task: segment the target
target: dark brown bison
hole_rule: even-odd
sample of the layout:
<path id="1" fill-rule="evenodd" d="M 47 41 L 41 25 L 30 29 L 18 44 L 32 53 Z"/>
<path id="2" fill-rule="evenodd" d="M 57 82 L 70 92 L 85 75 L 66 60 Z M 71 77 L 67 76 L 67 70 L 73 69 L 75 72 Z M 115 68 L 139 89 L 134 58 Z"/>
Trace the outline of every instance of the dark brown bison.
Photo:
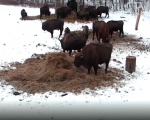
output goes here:
<path id="1" fill-rule="evenodd" d="M 87 39 L 88 39 L 89 33 L 89 29 L 87 25 L 83 26 L 82 25 L 83 31 L 83 36 Z"/>
<path id="2" fill-rule="evenodd" d="M 76 0 L 68 0 L 67 5 L 71 10 L 72 11 L 78 12 L 77 11 L 77 4 Z"/>
<path id="3" fill-rule="evenodd" d="M 78 19 L 82 19 L 83 20 L 84 19 L 89 20 L 89 12 L 87 11 L 82 11 L 84 10 L 77 12 L 77 17 Z"/>
<path id="4" fill-rule="evenodd" d="M 93 43 L 92 42 L 90 43 L 83 48 L 81 52 L 79 52 L 75 55 L 74 64 L 76 67 L 80 67 L 81 65 L 88 69 L 88 74 L 90 74 L 90 71 L 93 66 L 95 73 L 95 75 L 97 75 L 98 64 L 102 64 L 105 63 L 106 65 L 105 69 L 105 73 L 107 73 L 108 65 L 109 67 L 109 62 L 110 60 L 113 47 L 110 43 L 101 43 L 103 44 Z"/>
<path id="5" fill-rule="evenodd" d="M 93 19 L 91 18 L 96 19 L 97 19 L 97 10 L 95 6 L 88 6 L 88 7 L 83 9 L 83 11 L 89 12 L 89 18 Z"/>
<path id="6" fill-rule="evenodd" d="M 97 9 L 97 15 L 100 15 L 100 18 L 102 13 L 106 13 L 105 19 L 108 14 L 108 18 L 109 16 L 109 7 L 107 6 L 99 6 Z"/>
<path id="7" fill-rule="evenodd" d="M 64 31 L 64 34 L 70 33 L 70 30 L 67 26 Z"/>
<path id="8" fill-rule="evenodd" d="M 121 20 L 117 21 L 111 20 L 107 22 L 107 24 L 109 28 L 109 33 L 111 36 L 112 38 L 113 31 L 118 31 L 119 30 L 120 31 L 119 36 L 120 38 L 121 33 L 124 37 L 123 25 L 124 27 L 124 22 Z"/>
<path id="9" fill-rule="evenodd" d="M 61 19 L 52 19 L 48 20 L 42 23 L 42 29 L 45 31 L 46 30 L 51 33 L 51 38 L 53 38 L 53 31 L 56 30 L 60 30 L 60 33 L 59 38 L 61 36 L 63 31 L 64 21 Z"/>
<path id="10" fill-rule="evenodd" d="M 24 18 L 27 17 L 27 14 L 24 8 L 23 10 L 22 8 L 21 12 L 22 20 L 26 19 Z"/>
<path id="11" fill-rule="evenodd" d="M 42 17 L 42 15 L 49 16 L 50 16 L 49 6 L 48 5 L 44 5 L 44 6 L 40 8 L 40 20 Z"/>
<path id="12" fill-rule="evenodd" d="M 94 41 L 94 36 L 96 32 L 97 39 L 99 42 L 100 44 L 100 40 L 101 38 L 103 43 L 108 43 L 109 41 L 109 29 L 107 23 L 106 23 L 103 21 L 94 21 L 93 24 L 93 39 Z"/>
<path id="13" fill-rule="evenodd" d="M 64 54 L 66 50 L 69 51 L 69 55 L 71 56 L 72 50 L 78 50 L 79 53 L 80 51 L 86 44 L 86 38 L 82 36 L 78 35 L 75 33 L 70 33 L 66 34 L 63 38 L 63 39 L 60 40 L 61 46 L 63 50 Z"/>
<path id="14" fill-rule="evenodd" d="M 56 11 L 57 19 L 60 18 L 64 18 L 68 16 L 70 13 L 71 15 L 71 9 L 69 7 L 65 6 L 63 7 L 57 8 Z"/>

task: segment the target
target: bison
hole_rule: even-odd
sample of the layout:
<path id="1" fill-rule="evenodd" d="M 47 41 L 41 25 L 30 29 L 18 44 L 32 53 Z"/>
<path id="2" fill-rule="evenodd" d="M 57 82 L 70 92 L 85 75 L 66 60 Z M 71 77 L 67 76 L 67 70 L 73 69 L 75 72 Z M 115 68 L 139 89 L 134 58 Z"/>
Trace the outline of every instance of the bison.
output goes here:
<path id="1" fill-rule="evenodd" d="M 92 18 L 96 19 L 97 17 L 97 10 L 95 6 L 88 6 L 88 7 L 83 9 L 83 11 L 85 11 L 89 12 L 89 17 Z"/>
<path id="2" fill-rule="evenodd" d="M 86 26 L 82 26 L 83 30 L 83 36 L 87 39 L 88 39 L 89 33 L 89 29 L 87 25 Z"/>
<path id="3" fill-rule="evenodd" d="M 83 36 L 77 35 L 76 33 L 72 33 L 72 32 L 67 34 L 63 37 L 64 38 L 60 40 L 61 46 L 63 50 L 64 54 L 66 50 L 69 51 L 69 55 L 71 56 L 72 50 L 78 50 L 79 53 L 80 51 L 86 44 L 86 38 Z"/>
<path id="4" fill-rule="evenodd" d="M 49 16 L 50 16 L 49 6 L 48 5 L 44 5 L 44 6 L 40 8 L 40 18 L 41 20 L 43 14 L 44 15 L 46 16 L 46 15 Z"/>
<path id="5" fill-rule="evenodd" d="M 77 18 L 80 19 L 84 19 L 89 20 L 89 12 L 87 11 L 79 11 L 77 14 Z"/>
<path id="6" fill-rule="evenodd" d="M 61 19 L 51 19 L 49 20 L 48 20 L 42 23 L 42 29 L 45 31 L 46 30 L 51 33 L 51 38 L 53 38 L 53 30 L 60 30 L 60 33 L 59 38 L 61 36 L 63 31 L 64 21 Z"/>
<path id="7" fill-rule="evenodd" d="M 77 4 L 76 0 L 68 0 L 67 5 L 71 10 L 72 11 L 78 12 L 77 11 Z"/>
<path id="8" fill-rule="evenodd" d="M 97 39 L 99 42 L 100 44 L 100 40 L 101 38 L 103 43 L 108 43 L 109 41 L 109 29 L 107 23 L 104 21 L 94 21 L 93 24 L 93 39 L 94 41 L 94 36 L 96 32 Z"/>
<path id="9" fill-rule="evenodd" d="M 68 16 L 70 13 L 71 15 L 71 9 L 69 7 L 65 6 L 63 7 L 57 8 L 56 11 L 57 19 L 60 18 L 64 18 Z"/>
<path id="10" fill-rule="evenodd" d="M 99 6 L 97 9 L 97 15 L 100 15 L 100 18 L 102 13 L 106 13 L 105 17 L 105 19 L 107 15 L 109 19 L 109 7 L 107 6 Z"/>
<path id="11" fill-rule="evenodd" d="M 24 18 L 27 17 L 27 14 L 24 8 L 23 10 L 22 8 L 21 12 L 22 20 L 26 19 Z"/>
<path id="12" fill-rule="evenodd" d="M 88 69 L 88 74 L 90 74 L 90 71 L 93 66 L 95 72 L 95 76 L 96 74 L 97 76 L 98 64 L 102 64 L 104 63 L 106 64 L 105 71 L 106 75 L 107 73 L 107 71 L 109 63 L 110 60 L 113 47 L 110 43 L 104 43 L 100 44 L 96 43 L 93 42 L 92 44 L 92 42 L 90 43 L 83 48 L 81 52 L 78 52 L 75 56 L 74 60 L 74 64 L 77 68 L 78 67 L 82 66 Z"/>
<path id="13" fill-rule="evenodd" d="M 64 34 L 70 33 L 70 30 L 67 26 L 64 31 Z"/>
<path id="14" fill-rule="evenodd" d="M 124 37 L 124 33 L 123 28 L 124 22 L 121 20 L 117 21 L 111 20 L 107 22 L 107 24 L 109 28 L 109 33 L 111 36 L 112 38 L 113 31 L 118 31 L 119 30 L 120 31 L 119 36 L 120 38 L 121 33 Z"/>

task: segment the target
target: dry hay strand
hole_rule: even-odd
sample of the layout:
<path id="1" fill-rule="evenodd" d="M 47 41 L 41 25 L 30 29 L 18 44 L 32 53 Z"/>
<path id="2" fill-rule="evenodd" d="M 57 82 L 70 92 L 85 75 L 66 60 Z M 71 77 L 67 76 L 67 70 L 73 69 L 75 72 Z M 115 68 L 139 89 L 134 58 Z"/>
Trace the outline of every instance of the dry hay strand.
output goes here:
<path id="1" fill-rule="evenodd" d="M 76 68 L 73 63 L 74 57 L 61 52 L 56 52 L 58 53 L 50 53 L 46 55 L 40 55 L 43 57 L 31 58 L 27 59 L 23 64 L 21 63 L 17 63 L 12 65 L 17 67 L 17 69 L 13 69 L 0 71 L 0 76 L 15 87 L 16 87 L 16 89 L 22 90 L 29 93 L 33 93 L 50 91 L 73 92 L 78 93 L 85 89 L 86 88 L 95 89 L 95 87 L 108 86 L 113 86 L 114 83 L 119 83 L 119 80 L 116 80 L 116 77 L 120 79 L 120 80 L 123 78 L 122 71 L 117 69 L 111 68 L 109 68 L 109 70 L 107 74 L 104 73 L 105 70 L 103 69 L 98 70 L 98 74 L 99 75 L 95 76 L 93 68 L 90 75 L 87 74 L 87 69 L 83 68 L 84 67 Z"/>
<path id="2" fill-rule="evenodd" d="M 56 19 L 56 15 L 54 14 L 49 15 L 51 16 L 47 16 L 43 15 L 42 17 L 42 21 L 43 20 Z M 25 20 L 35 20 L 40 19 L 40 15 L 36 15 L 38 16 L 28 16 L 23 19 Z M 22 18 L 19 19 L 22 20 Z"/>

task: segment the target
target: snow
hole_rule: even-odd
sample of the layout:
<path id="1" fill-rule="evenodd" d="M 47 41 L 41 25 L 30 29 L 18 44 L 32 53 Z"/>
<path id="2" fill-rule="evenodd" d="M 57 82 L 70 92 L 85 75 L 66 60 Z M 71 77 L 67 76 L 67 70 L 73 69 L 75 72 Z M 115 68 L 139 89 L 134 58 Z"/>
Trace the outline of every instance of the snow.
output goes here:
<path id="1" fill-rule="evenodd" d="M 55 91 L 55 92 L 50 91 L 43 93 L 30 94 L 20 91 L 23 94 L 16 96 L 12 95 L 13 91 L 17 91 L 16 89 L 4 80 L 0 82 L 0 118 L 4 120 L 19 119 L 36 119 L 67 119 L 87 119 L 91 120 L 110 119 L 121 119 L 125 118 L 127 119 L 136 118 L 141 119 L 146 118 L 150 118 L 150 95 L 149 97 L 150 89 L 150 73 L 150 67 L 149 63 L 150 57 L 150 51 L 141 51 L 135 50 L 131 48 L 127 49 L 121 48 L 119 49 L 122 50 L 122 54 L 117 53 L 118 48 L 114 48 L 112 55 L 112 58 L 116 58 L 123 64 L 119 65 L 111 61 L 110 62 L 110 66 L 116 68 L 122 69 L 125 76 L 124 80 L 121 81 L 127 84 L 121 88 L 115 89 L 110 87 L 98 89 L 94 91 L 90 91 L 88 88 L 80 94 L 76 95 L 68 92 L 66 96 L 60 96 L 65 93 Z M 0 22 L 0 26 L 1 31 L 0 36 L 0 71 L 4 68 L 1 66 L 9 66 L 9 63 L 18 61 L 19 62 L 24 62 L 24 60 L 30 57 L 33 53 L 41 54 L 50 52 L 55 51 L 61 51 L 60 43 L 58 40 L 59 35 L 59 31 L 55 30 L 54 34 L 52 39 L 50 33 L 42 30 L 41 20 L 25 21 L 20 20 L 20 11 L 25 7 L 17 6 L 12 6 L 0 5 L 1 17 Z M 149 21 L 150 15 L 148 11 L 142 13 L 139 24 L 138 30 L 135 30 L 135 23 L 137 15 L 129 14 L 125 11 L 118 12 L 110 12 L 110 18 L 103 19 L 104 21 L 113 20 L 125 20 L 124 31 L 126 35 L 132 35 L 136 38 L 142 37 L 140 44 L 150 46 L 150 41 L 149 31 L 150 26 Z M 136 71 L 131 74 L 127 72 L 122 68 L 125 64 L 125 60 L 127 55 L 132 55 L 136 56 Z M 83 25 L 88 25 L 91 30 L 92 28 L 92 22 L 80 23 L 76 22 L 74 23 L 69 23 L 65 22 L 64 27 L 65 29 L 67 26 L 72 30 L 81 30 Z M 39 15 L 39 8 L 34 8 L 26 7 L 25 9 L 29 16 Z M 47 47 L 37 46 L 39 43 Z M 59 49 L 58 50 L 50 49 L 54 47 Z M 54 9 L 51 9 L 51 13 L 54 13 Z M 85 94 L 88 90 L 89 94 Z M 121 16 L 126 18 L 120 18 Z"/>

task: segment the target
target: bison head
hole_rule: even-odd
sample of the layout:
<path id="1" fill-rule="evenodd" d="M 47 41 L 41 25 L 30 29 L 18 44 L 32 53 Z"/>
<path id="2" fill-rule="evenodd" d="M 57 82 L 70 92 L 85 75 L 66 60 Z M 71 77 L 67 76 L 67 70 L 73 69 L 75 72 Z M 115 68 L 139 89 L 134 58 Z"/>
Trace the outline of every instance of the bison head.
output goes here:
<path id="1" fill-rule="evenodd" d="M 83 65 L 84 59 L 84 55 L 80 52 L 79 52 L 75 55 L 74 62 L 74 66 L 79 67 L 82 65 Z"/>

